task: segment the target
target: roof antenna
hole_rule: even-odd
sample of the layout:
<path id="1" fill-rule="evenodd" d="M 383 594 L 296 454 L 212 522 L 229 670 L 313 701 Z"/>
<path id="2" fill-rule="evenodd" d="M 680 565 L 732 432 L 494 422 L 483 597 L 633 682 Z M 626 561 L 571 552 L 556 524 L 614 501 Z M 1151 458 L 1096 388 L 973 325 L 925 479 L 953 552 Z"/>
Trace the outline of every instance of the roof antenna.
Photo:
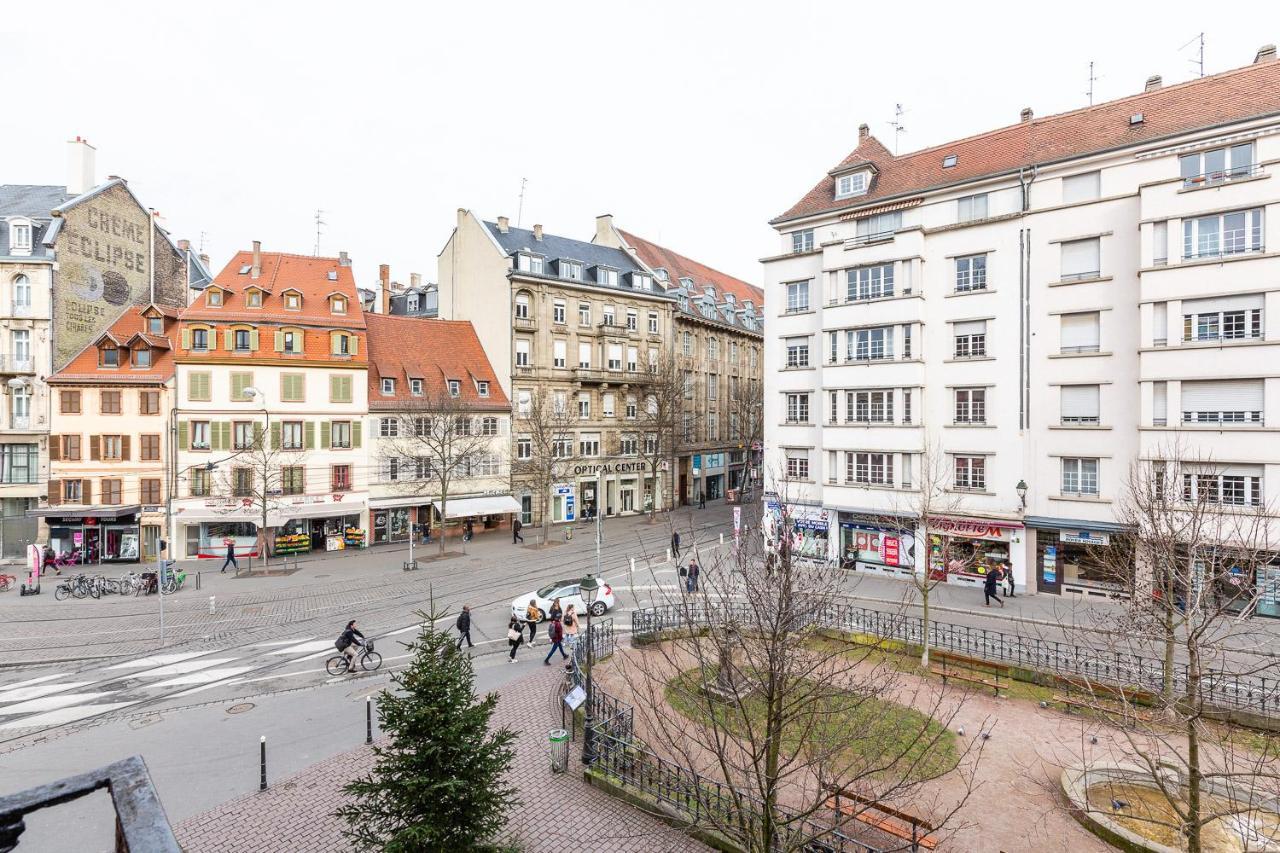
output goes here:
<path id="1" fill-rule="evenodd" d="M 205 247 L 207 235 L 207 231 L 200 231 L 199 251 L 200 255 L 201 254 L 205 253 Z"/>
<path id="2" fill-rule="evenodd" d="M 525 189 L 527 182 L 527 178 L 521 178 L 521 189 L 519 195 L 517 222 L 517 228 L 521 228 L 522 216 L 522 212 L 525 193 Z"/>
<path id="3" fill-rule="evenodd" d="M 1087 93 L 1089 106 L 1092 106 L 1094 102 L 1094 84 L 1099 78 L 1094 73 L 1095 65 L 1095 61 L 1090 61 L 1089 65 L 1088 88 Z"/>
<path id="4" fill-rule="evenodd" d="M 901 122 L 901 118 L 905 112 L 901 103 L 895 103 L 894 120 L 889 123 L 894 130 L 894 155 L 897 156 L 898 152 L 900 135 L 906 131 Z"/>
<path id="5" fill-rule="evenodd" d="M 1201 77 L 1205 76 L 1204 67 L 1204 33 L 1202 32 L 1178 49 L 1183 51 L 1189 46 L 1198 42 L 1197 57 L 1188 61 L 1198 67 L 1198 76 Z"/>
<path id="6" fill-rule="evenodd" d="M 316 239 L 314 251 L 314 256 L 318 257 L 320 254 L 320 250 L 322 227 L 327 224 L 322 218 L 324 211 L 318 208 L 314 213 L 314 218 L 316 229 Z"/>

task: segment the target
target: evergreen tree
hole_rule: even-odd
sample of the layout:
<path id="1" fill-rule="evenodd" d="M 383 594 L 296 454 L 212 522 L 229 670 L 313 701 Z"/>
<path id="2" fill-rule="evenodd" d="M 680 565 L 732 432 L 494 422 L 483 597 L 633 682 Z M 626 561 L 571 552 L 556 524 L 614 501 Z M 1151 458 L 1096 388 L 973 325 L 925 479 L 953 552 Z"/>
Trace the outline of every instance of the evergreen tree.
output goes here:
<path id="1" fill-rule="evenodd" d="M 380 722 L 390 744 L 373 746 L 376 762 L 371 774 L 348 783 L 343 789 L 351 801 L 335 813 L 349 824 L 344 833 L 356 849 L 408 853 L 449 850 L 459 853 L 502 850 L 496 838 L 506 822 L 507 811 L 517 804 L 516 788 L 503 780 L 515 754 L 511 746 L 516 734 L 507 728 L 490 732 L 489 723 L 498 698 L 493 692 L 480 699 L 474 692 L 474 673 L 470 657 L 457 651 L 449 632 L 435 629 L 438 614 L 422 614 L 423 628 L 409 648 L 413 656 L 410 666 L 392 679 L 395 689 L 382 692 L 378 699 Z"/>

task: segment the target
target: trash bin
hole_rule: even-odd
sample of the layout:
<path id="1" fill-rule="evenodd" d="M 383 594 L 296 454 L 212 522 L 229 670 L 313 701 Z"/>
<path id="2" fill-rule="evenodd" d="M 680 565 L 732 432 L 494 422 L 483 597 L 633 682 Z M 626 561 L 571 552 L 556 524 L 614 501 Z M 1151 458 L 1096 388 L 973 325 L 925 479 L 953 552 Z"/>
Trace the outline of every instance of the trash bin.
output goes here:
<path id="1" fill-rule="evenodd" d="M 559 728 L 549 731 L 549 751 L 550 763 L 552 772 L 560 773 L 567 771 L 569 748 L 569 734 L 565 729 Z"/>

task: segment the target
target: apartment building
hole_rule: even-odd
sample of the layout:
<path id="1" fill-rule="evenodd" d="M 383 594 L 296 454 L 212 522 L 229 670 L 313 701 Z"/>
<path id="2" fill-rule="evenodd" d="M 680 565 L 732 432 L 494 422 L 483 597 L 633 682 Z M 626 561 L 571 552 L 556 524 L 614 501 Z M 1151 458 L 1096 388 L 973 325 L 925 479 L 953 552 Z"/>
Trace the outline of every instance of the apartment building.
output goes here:
<path id="1" fill-rule="evenodd" d="M 440 521 L 442 508 L 449 522 L 471 519 L 477 531 L 507 526 L 522 507 L 511 495 L 509 456 L 511 440 L 511 406 L 470 322 L 404 316 L 365 315 L 369 352 L 368 391 L 369 408 L 370 496 L 373 544 L 405 542 L 416 532 L 420 541 L 429 524 Z M 441 478 L 432 473 L 432 466 L 451 469 L 447 500 L 441 502 Z"/>
<path id="2" fill-rule="evenodd" d="M 163 305 L 131 306 L 95 340 L 46 381 L 54 400 L 49 427 L 50 476 L 46 484 L 47 506 L 32 511 L 48 524 L 50 546 L 58 553 L 77 553 L 84 564 L 149 561 L 160 556 L 165 520 L 170 449 L 169 413 L 173 404 L 174 371 L 172 334 L 177 325 L 177 311 Z"/>
<path id="3" fill-rule="evenodd" d="M 369 529 L 368 458 L 362 429 L 368 411 L 367 346 L 365 321 L 348 259 L 264 252 L 256 240 L 251 252 L 240 251 L 182 313 L 174 357 L 176 368 L 176 481 L 172 535 L 179 557 L 220 556 L 230 541 L 244 554 L 258 549 L 260 535 L 273 553 L 363 546 Z"/>
<path id="4" fill-rule="evenodd" d="M 553 485 L 549 503 L 553 522 L 568 522 L 589 511 L 613 516 L 669 506 L 670 470 L 658 470 L 642 456 L 633 427 L 647 387 L 654 379 L 648 368 L 670 344 L 674 301 L 643 264 L 619 247 L 546 234 L 539 224 L 530 229 L 513 228 L 505 216 L 489 223 L 460 208 L 456 227 L 439 256 L 439 317 L 471 321 L 482 346 L 494 364 L 503 391 L 513 401 L 516 460 L 529 450 L 520 433 L 521 414 L 528 415 L 535 393 L 552 397 L 557 410 L 572 416 L 572 447 L 565 447 L 565 478 Z M 514 483 L 525 523 L 540 522 L 539 507 L 527 483 Z M 608 217 L 600 217 L 597 234 L 609 226 Z"/>
<path id="5" fill-rule="evenodd" d="M 814 557 L 837 558 L 853 570 L 894 574 L 919 571 L 948 545 L 968 553 L 946 581 L 978 584 L 992 564 L 1011 564 L 1019 591 L 1109 593 L 1105 579 L 1091 575 L 1082 547 L 1107 547 L 1116 527 L 1115 506 L 1132 464 L 1165 458 L 1175 443 L 1188 458 L 1213 460 L 1173 474 L 1225 505 L 1269 503 L 1280 497 L 1280 455 L 1273 435 L 1280 426 L 1280 223 L 1280 190 L 1271 180 L 1280 156 L 1280 65 L 1269 45 L 1248 66 L 1172 86 L 1154 76 L 1133 96 L 1041 119 L 1027 108 L 1013 125 L 896 157 L 862 126 L 856 149 L 773 222 L 780 242 L 764 263 L 769 305 L 765 342 L 767 465 L 780 500 L 790 503 L 800 546 Z M 941 467 L 954 510 L 934 525 L 936 542 L 897 533 L 911 516 L 924 477 Z M 1273 590 L 1274 577 L 1256 581 Z"/>
<path id="6" fill-rule="evenodd" d="M 758 483 L 758 455 L 763 434 L 758 424 L 746 423 L 763 417 L 758 404 L 763 376 L 763 291 L 755 286 L 605 222 L 596 241 L 624 248 L 645 266 L 675 300 L 673 333 L 669 345 L 685 374 L 684 403 L 676 433 L 674 484 L 679 505 L 696 503 L 701 495 L 711 501 L 727 497 L 728 490 L 739 491 L 749 478 Z"/>

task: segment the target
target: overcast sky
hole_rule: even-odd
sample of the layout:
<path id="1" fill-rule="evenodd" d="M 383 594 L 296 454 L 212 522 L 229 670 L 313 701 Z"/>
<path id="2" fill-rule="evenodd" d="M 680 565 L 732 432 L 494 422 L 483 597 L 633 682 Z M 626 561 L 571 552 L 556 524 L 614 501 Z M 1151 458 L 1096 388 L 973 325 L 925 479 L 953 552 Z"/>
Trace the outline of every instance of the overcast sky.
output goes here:
<path id="1" fill-rule="evenodd" d="M 891 149 L 894 103 L 904 104 L 902 152 L 1015 122 L 1024 105 L 1040 116 L 1085 106 L 1089 60 L 1096 61 L 1095 101 L 1139 92 L 1147 75 L 1161 73 L 1167 85 L 1194 76 L 1196 47 L 1181 47 L 1205 29 L 1205 72 L 1247 65 L 1261 43 L 1280 41 L 1280 17 L 1274 2 L 1235 2 L 1211 15 L 1212 5 L 1169 2 L 1158 7 L 1079 2 L 1061 8 L 969 3 L 554 2 L 431 3 L 391 15 L 379 3 L 143 3 L 61 0 L 0 21 L 0 50 L 9 73 L 0 136 L 0 183 L 65 184 L 65 140 L 81 134 L 97 147 L 98 176 L 121 174 L 178 238 L 203 239 L 217 272 L 233 252 L 260 238 L 268 250 L 313 253 L 316 209 L 324 209 L 321 254 L 350 251 L 360 283 L 376 281 L 378 263 L 388 262 L 397 281 L 415 271 L 434 281 L 437 257 L 460 207 L 516 220 L 522 179 L 527 179 L 522 221 L 566 236 L 591 239 L 596 214 L 611 212 L 620 226 L 757 284 L 760 258 L 779 245 L 766 221 L 791 205 L 856 145 L 856 127 L 863 122 Z"/>

